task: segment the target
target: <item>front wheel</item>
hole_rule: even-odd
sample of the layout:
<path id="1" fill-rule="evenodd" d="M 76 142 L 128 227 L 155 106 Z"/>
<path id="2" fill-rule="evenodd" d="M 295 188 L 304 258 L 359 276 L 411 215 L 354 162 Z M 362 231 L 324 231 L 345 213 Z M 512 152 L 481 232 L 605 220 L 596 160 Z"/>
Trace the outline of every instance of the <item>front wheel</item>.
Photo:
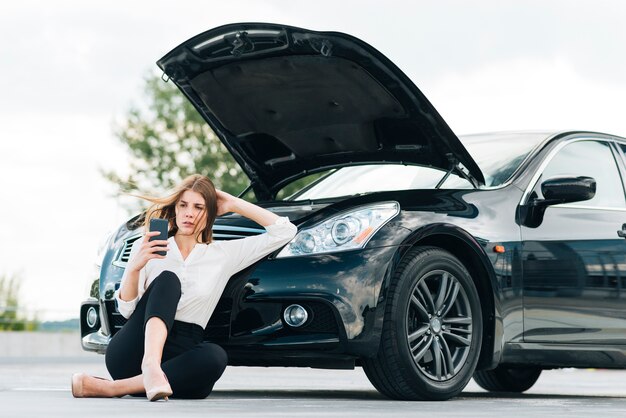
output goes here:
<path id="1" fill-rule="evenodd" d="M 388 293 L 380 347 L 376 357 L 363 360 L 364 371 L 374 386 L 383 394 L 394 399 L 413 400 L 446 400 L 460 393 L 473 375 L 480 351 L 482 335 L 482 317 L 479 296 L 470 274 L 460 261 L 450 253 L 442 249 L 433 247 L 417 247 L 409 252 L 400 264 L 392 280 Z"/>
<path id="2" fill-rule="evenodd" d="M 503 366 L 499 366 L 493 370 L 477 371 L 474 375 L 474 380 L 479 386 L 488 391 L 495 392 L 514 392 L 521 393 L 531 388 L 536 382 L 540 376 L 542 370 L 534 367 L 520 368 L 508 368 Z"/>

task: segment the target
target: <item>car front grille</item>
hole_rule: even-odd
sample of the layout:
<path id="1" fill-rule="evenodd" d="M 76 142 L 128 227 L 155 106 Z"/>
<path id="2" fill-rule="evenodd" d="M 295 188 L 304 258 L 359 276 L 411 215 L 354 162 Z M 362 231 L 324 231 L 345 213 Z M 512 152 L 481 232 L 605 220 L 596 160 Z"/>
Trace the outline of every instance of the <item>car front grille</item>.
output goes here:
<path id="1" fill-rule="evenodd" d="M 204 332 L 204 340 L 214 342 L 223 342 L 228 340 L 230 333 L 230 320 L 233 302 L 231 298 L 222 298 L 216 307 Z M 111 332 L 111 336 L 115 335 L 124 325 L 128 321 L 118 311 L 114 300 L 105 302 L 107 317 Z"/>
<path id="2" fill-rule="evenodd" d="M 118 311 L 114 300 L 106 301 L 105 303 L 107 319 L 108 320 L 111 336 L 115 335 L 123 326 L 126 323 L 127 319 L 122 316 Z"/>
<path id="3" fill-rule="evenodd" d="M 265 232 L 265 229 L 243 227 L 224 225 L 218 225 L 214 224 L 213 229 L 213 240 L 229 240 L 233 239 L 244 238 L 250 236 L 258 235 Z"/>
<path id="4" fill-rule="evenodd" d="M 137 236 L 126 239 L 124 243 L 124 246 L 118 258 L 118 261 L 123 263 L 127 263 L 128 262 L 133 243 L 141 236 Z"/>
<path id="5" fill-rule="evenodd" d="M 214 225 L 213 230 L 213 240 L 228 240 L 248 237 L 260 234 L 265 232 L 265 229 L 243 227 L 224 225 Z M 140 238 L 141 235 L 136 235 L 128 238 L 124 241 L 123 247 L 118 256 L 114 262 L 115 265 L 121 267 L 125 267 L 129 259 L 132 247 L 135 241 Z"/>

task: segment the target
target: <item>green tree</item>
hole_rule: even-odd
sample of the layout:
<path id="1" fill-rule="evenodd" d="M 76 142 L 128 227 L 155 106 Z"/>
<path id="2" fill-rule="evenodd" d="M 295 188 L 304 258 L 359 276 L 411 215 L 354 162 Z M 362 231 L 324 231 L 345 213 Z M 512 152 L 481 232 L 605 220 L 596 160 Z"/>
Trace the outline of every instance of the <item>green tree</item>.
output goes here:
<path id="1" fill-rule="evenodd" d="M 19 276 L 15 275 L 10 277 L 6 275 L 0 275 L 0 331 L 32 331 L 38 329 L 38 322 L 36 319 L 30 320 L 20 314 L 19 298 L 20 284 Z"/>
<path id="2" fill-rule="evenodd" d="M 188 175 L 195 173 L 207 175 L 214 183 L 217 188 L 232 194 L 237 195 L 248 186 L 249 180 L 224 146 L 196 110 L 172 82 L 164 82 L 158 75 L 148 75 L 145 79 L 145 106 L 132 106 L 120 126 L 114 131 L 117 138 L 127 147 L 131 157 L 128 175 L 123 176 L 113 171 L 102 170 L 103 175 L 118 187 L 118 192 L 128 192 L 161 195 L 163 191 L 172 187 Z"/>

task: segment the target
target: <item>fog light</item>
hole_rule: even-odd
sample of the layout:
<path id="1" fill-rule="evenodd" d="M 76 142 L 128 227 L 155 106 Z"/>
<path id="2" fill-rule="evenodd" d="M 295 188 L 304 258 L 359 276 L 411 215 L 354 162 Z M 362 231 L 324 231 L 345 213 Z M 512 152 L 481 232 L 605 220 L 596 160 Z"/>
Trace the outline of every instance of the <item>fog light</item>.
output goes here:
<path id="1" fill-rule="evenodd" d="M 88 326 L 88 327 L 93 328 L 96 326 L 98 319 L 98 314 L 95 308 L 94 307 L 90 307 L 87 312 L 86 315 L 86 322 Z"/>
<path id="2" fill-rule="evenodd" d="M 292 327 L 298 327 L 302 326 L 306 322 L 308 318 L 308 314 L 305 308 L 296 304 L 294 304 L 287 307 L 284 311 L 284 319 L 287 324 Z"/>

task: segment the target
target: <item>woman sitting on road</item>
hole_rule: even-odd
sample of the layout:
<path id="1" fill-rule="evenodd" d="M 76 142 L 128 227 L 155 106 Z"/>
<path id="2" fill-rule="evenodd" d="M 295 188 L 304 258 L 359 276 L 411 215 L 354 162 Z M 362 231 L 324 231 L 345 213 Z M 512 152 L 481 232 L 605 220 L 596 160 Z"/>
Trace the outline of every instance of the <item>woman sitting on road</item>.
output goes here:
<path id="1" fill-rule="evenodd" d="M 154 204 L 147 210 L 144 226 L 147 232 L 152 217 L 169 219 L 169 240 L 148 241 L 159 232 L 148 232 L 134 243 L 127 266 L 115 296 L 119 311 L 128 321 L 110 340 L 105 357 L 106 367 L 114 380 L 103 379 L 80 373 L 72 376 L 72 393 L 74 397 L 114 397 L 145 394 L 152 401 L 169 397 L 201 399 L 207 397 L 227 365 L 227 356 L 224 350 L 216 344 L 203 342 L 203 332 L 230 277 L 288 242 L 295 236 L 297 229 L 286 217 L 280 217 L 265 209 L 216 189 L 207 176 L 193 175 L 184 180 L 171 195 L 164 198 L 145 198 Z M 267 233 L 230 241 L 212 241 L 212 228 L 215 218 L 229 212 L 235 212 L 265 226 Z M 156 251 L 166 251 L 166 256 L 158 255 Z"/>

